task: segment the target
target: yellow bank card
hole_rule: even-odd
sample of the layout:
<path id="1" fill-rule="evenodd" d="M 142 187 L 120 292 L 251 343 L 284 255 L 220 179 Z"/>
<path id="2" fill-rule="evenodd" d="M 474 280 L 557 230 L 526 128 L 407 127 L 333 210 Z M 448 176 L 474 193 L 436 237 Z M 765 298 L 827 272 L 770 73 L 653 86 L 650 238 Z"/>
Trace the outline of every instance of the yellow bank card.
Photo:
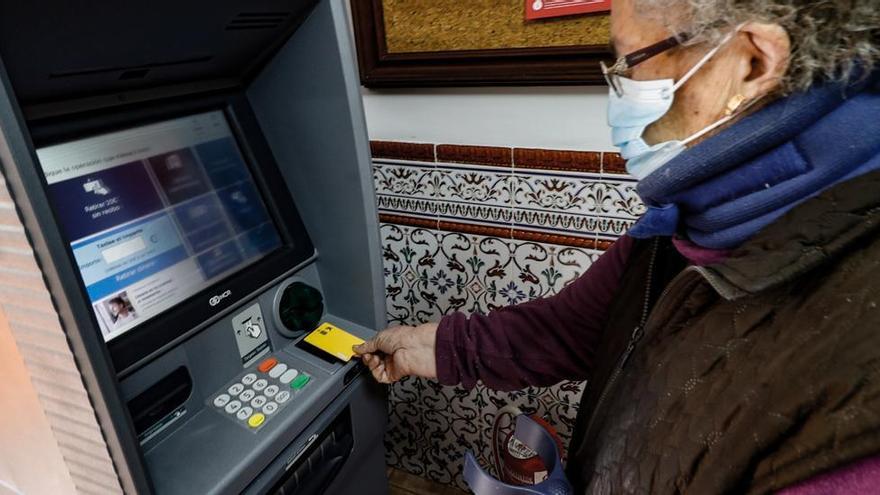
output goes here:
<path id="1" fill-rule="evenodd" d="M 315 330 L 304 338 L 306 342 L 326 352 L 343 361 L 350 361 L 354 354 L 352 347 L 356 345 L 362 344 L 364 340 L 345 331 L 329 323 L 323 323 Z"/>

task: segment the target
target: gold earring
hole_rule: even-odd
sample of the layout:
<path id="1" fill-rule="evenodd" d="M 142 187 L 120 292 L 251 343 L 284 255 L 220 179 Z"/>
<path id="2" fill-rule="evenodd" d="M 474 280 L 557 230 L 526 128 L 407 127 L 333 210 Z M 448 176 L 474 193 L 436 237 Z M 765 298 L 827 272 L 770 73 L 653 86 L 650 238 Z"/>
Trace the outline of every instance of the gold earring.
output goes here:
<path id="1" fill-rule="evenodd" d="M 732 115 L 742 104 L 746 99 L 745 95 L 738 94 L 730 98 L 726 106 L 725 115 L 728 116 Z"/>

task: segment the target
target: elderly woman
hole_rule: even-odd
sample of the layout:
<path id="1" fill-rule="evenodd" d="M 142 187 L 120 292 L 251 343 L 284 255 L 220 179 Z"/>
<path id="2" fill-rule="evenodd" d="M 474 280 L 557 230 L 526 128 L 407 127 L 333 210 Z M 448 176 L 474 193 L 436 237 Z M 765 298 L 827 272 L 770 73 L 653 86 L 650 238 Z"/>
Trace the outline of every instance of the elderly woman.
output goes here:
<path id="1" fill-rule="evenodd" d="M 880 122 L 880 0 L 615 0 L 612 15 L 613 45 L 620 58 L 606 73 L 610 84 L 609 121 L 613 136 L 648 208 L 644 217 L 582 276 L 557 295 L 482 315 L 451 314 L 437 324 L 389 329 L 358 349 L 377 379 L 387 383 L 411 374 L 472 388 L 478 379 L 496 390 L 550 385 L 563 380 L 588 380 L 569 454 L 568 476 L 580 493 L 863 493 L 880 491 Z"/>

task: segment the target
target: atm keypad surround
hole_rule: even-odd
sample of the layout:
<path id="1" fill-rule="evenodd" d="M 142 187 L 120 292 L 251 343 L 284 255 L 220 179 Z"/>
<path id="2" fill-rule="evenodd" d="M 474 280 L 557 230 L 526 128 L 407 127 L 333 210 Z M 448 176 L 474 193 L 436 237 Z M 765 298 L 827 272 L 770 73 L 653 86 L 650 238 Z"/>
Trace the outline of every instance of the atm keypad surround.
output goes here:
<path id="1" fill-rule="evenodd" d="M 206 402 L 210 408 L 233 421 L 249 431 L 257 432 L 273 418 L 281 414 L 285 407 L 294 402 L 312 380 L 312 375 L 295 367 L 289 359 L 280 354 L 267 357 L 247 368 L 209 397 Z"/>

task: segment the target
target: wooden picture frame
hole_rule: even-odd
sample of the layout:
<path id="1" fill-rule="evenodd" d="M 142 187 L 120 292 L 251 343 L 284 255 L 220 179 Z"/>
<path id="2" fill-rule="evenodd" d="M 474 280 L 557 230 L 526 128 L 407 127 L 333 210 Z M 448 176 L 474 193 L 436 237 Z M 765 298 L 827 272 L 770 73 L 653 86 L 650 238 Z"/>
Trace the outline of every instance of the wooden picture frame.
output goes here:
<path id="1" fill-rule="evenodd" d="M 512 86 L 535 85 L 604 85 L 605 81 L 598 64 L 600 60 L 613 59 L 607 39 L 598 44 L 582 45 L 404 52 L 400 53 L 389 52 L 386 36 L 383 0 L 351 0 L 353 22 L 362 84 L 370 88 L 444 86 Z"/>

